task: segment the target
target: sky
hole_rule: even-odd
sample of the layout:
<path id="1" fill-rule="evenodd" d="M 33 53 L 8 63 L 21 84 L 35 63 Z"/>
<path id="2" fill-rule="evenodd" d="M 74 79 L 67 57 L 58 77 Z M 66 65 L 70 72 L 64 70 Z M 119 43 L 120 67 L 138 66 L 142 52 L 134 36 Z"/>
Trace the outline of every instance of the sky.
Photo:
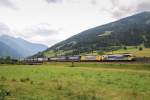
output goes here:
<path id="1" fill-rule="evenodd" d="M 101 25 L 118 20 L 119 19 L 138 13 L 145 11 L 150 11 L 150 0 L 0 0 L 0 35 L 8 35 L 22 38 L 31 42 L 44 44 L 50 46 L 51 46 L 76 34 L 85 30 Z"/>

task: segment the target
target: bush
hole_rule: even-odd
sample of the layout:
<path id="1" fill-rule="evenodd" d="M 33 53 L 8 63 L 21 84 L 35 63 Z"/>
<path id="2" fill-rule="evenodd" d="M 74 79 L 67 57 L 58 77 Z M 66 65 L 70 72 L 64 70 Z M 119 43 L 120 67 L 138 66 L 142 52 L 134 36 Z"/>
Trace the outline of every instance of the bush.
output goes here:
<path id="1" fill-rule="evenodd" d="M 18 64 L 20 62 L 16 59 L 11 59 L 9 56 L 5 58 L 0 58 L 0 64 Z"/>
<path id="2" fill-rule="evenodd" d="M 34 84 L 34 82 L 32 81 L 30 81 L 30 84 Z"/>
<path id="3" fill-rule="evenodd" d="M 2 76 L 0 78 L 1 81 L 6 81 L 8 79 L 6 77 Z"/>
<path id="4" fill-rule="evenodd" d="M 21 77 L 20 82 L 26 82 L 30 80 L 30 78 L 26 77 L 28 78 L 22 78 Z"/>
<path id="5" fill-rule="evenodd" d="M 122 48 L 125 50 L 127 50 L 127 47 L 125 46 Z"/>
<path id="6" fill-rule="evenodd" d="M 104 55 L 106 53 L 102 52 L 98 52 L 99 55 Z"/>
<path id="7" fill-rule="evenodd" d="M 11 81 L 14 82 L 18 81 L 17 80 L 13 78 Z"/>
<path id="8" fill-rule="evenodd" d="M 3 86 L 0 86 L 0 100 L 4 100 L 6 96 L 9 96 L 10 94 L 10 92 L 5 90 L 4 88 L 3 90 Z"/>
<path id="9" fill-rule="evenodd" d="M 139 47 L 139 51 L 142 51 L 144 49 L 141 47 Z"/>

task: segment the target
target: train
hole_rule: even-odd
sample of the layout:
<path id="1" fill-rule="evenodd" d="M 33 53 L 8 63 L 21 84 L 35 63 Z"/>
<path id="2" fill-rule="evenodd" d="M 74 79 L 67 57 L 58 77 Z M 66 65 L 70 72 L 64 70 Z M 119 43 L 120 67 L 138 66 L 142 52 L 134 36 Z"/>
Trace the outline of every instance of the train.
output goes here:
<path id="1" fill-rule="evenodd" d="M 106 62 L 113 61 L 133 61 L 135 60 L 135 56 L 132 54 L 111 54 L 107 55 L 81 55 L 65 56 L 49 57 L 39 58 L 27 59 L 24 61 L 29 62 L 27 61 L 36 62 L 54 62 L 52 61 L 59 62 L 73 62 L 71 61 L 76 62 L 103 62 L 108 61 Z"/>
<path id="2" fill-rule="evenodd" d="M 104 61 L 134 61 L 135 60 L 135 56 L 132 54 L 113 54 L 109 55 L 85 55 L 79 56 L 81 55 L 69 56 L 65 56 L 53 57 L 49 57 L 49 60 L 47 61 L 76 61 L 87 62 L 85 61 L 90 62 L 94 61 L 93 62 L 95 61 L 97 62 Z"/>

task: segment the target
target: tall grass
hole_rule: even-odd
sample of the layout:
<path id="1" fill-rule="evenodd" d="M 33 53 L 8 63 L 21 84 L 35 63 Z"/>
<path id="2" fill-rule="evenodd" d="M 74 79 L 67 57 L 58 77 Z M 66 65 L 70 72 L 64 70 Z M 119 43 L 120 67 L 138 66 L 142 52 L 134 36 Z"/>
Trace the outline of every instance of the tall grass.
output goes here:
<path id="1" fill-rule="evenodd" d="M 51 63 L 49 64 L 32 66 L 28 65 L 6 65 L 0 66 L 0 77 L 2 77 L 2 79 L 0 79 L 0 84 L 4 86 L 3 89 L 9 91 L 10 91 L 10 95 L 6 96 L 5 97 L 6 100 L 16 99 L 17 100 L 149 100 L 150 96 L 150 72 L 149 65 L 130 65 L 110 64 L 88 63 L 75 63 L 75 67 L 68 67 L 72 64 L 70 63 Z M 11 80 L 16 80 L 14 81 Z"/>

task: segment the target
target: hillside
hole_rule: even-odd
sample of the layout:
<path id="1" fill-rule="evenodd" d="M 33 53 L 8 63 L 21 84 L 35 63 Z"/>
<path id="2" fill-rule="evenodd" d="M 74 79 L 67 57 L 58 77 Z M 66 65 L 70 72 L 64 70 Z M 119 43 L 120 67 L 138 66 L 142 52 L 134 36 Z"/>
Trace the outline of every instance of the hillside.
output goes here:
<path id="1" fill-rule="evenodd" d="M 141 49 L 140 51 L 139 48 L 141 48 L 141 47 L 129 46 L 127 46 L 126 49 L 122 48 L 116 50 L 105 52 L 94 51 L 89 53 L 86 53 L 86 55 L 97 55 L 110 54 L 121 54 L 130 53 L 136 56 L 137 57 L 150 57 L 150 48 L 146 48 L 142 47 L 142 51 Z"/>
<path id="2" fill-rule="evenodd" d="M 4 43 L 2 42 L 0 42 L 0 57 L 2 57 L 6 56 L 4 57 L 9 56 L 15 58 L 21 55 L 22 54 L 20 54 L 10 47 Z"/>
<path id="3" fill-rule="evenodd" d="M 106 52 L 106 54 L 111 54 L 111 53 L 115 54 L 126 53 L 131 53 L 135 55 L 137 57 L 150 57 L 150 48 L 143 48 L 143 50 L 141 50 L 141 51 L 134 47 L 128 47 L 128 49 L 127 50 L 121 49 L 111 52 Z"/>
<path id="4" fill-rule="evenodd" d="M 20 38 L 16 38 L 5 35 L 4 35 L 0 36 L 0 38 L 1 45 L 2 45 L 6 44 L 4 45 L 6 46 L 0 46 L 1 51 L 0 49 L 0 56 L 3 57 L 9 56 L 17 58 L 20 57 L 27 57 L 35 54 L 48 48 L 47 47 L 47 46 L 40 44 L 31 43 L 27 41 Z M 10 53 L 7 52 L 9 51 Z"/>
<path id="5" fill-rule="evenodd" d="M 121 19 L 117 21 L 100 26 L 90 29 L 89 29 L 78 34 L 73 36 L 72 37 L 53 46 L 46 50 L 43 54 L 46 54 L 47 52 L 54 51 L 68 51 L 72 50 L 73 52 L 71 53 L 76 54 L 85 52 L 89 52 L 92 50 L 108 51 L 120 49 L 121 46 L 138 46 L 142 44 L 146 47 L 150 47 L 150 12 L 145 12 L 141 13 Z"/>

